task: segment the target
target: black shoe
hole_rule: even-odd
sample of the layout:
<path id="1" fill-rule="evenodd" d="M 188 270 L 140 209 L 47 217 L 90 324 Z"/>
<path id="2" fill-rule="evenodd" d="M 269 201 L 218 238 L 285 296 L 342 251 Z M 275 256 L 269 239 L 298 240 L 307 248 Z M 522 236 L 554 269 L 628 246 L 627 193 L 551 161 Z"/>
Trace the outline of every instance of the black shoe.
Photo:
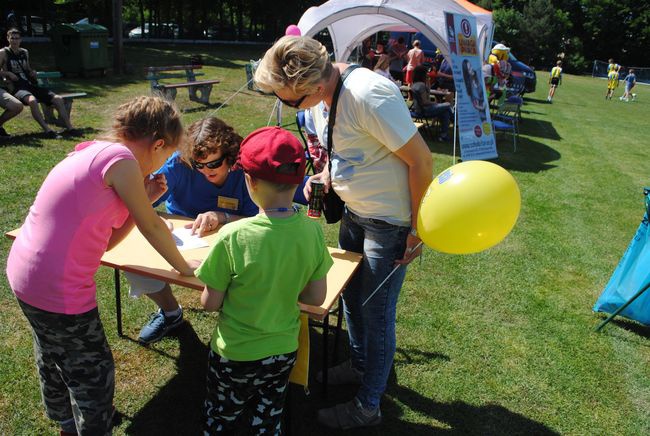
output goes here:
<path id="1" fill-rule="evenodd" d="M 49 130 L 51 131 L 44 132 L 43 135 L 45 138 L 50 139 L 60 139 L 63 137 L 55 131 L 53 130 Z"/>
<path id="2" fill-rule="evenodd" d="M 0 138 L 9 138 L 12 136 L 2 127 L 0 127 Z"/>
<path id="3" fill-rule="evenodd" d="M 61 135 L 65 136 L 69 136 L 73 137 L 78 136 L 82 136 L 82 134 L 81 130 L 73 128 L 69 128 L 71 129 L 64 129 L 61 133 Z"/>

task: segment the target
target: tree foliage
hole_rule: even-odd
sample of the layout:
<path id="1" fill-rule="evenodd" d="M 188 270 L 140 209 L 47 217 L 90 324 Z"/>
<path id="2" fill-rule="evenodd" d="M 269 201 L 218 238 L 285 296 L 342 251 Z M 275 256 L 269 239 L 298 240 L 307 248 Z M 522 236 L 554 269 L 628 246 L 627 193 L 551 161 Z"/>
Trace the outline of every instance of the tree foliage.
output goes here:
<path id="1" fill-rule="evenodd" d="M 547 68 L 553 65 L 558 56 L 564 57 L 566 71 L 583 71 L 588 68 L 592 60 L 614 58 L 619 63 L 630 66 L 650 66 L 648 51 L 650 44 L 650 0 L 477 0 L 477 4 L 492 11 L 495 28 L 494 40 L 506 43 L 523 61 L 538 67 Z M 142 28 L 147 23 L 152 32 L 151 36 L 169 36 L 161 34 L 170 23 L 174 25 L 174 37 L 273 41 L 282 35 L 287 25 L 297 22 L 304 11 L 323 2 L 325 0 L 284 0 L 280 3 L 266 0 L 123 0 L 124 32 L 138 26 Z M 29 17 L 33 15 L 41 16 L 48 22 L 74 22 L 83 17 L 112 29 L 112 0 L 7 0 L 3 9 L 4 17 L 12 8 L 19 15 Z"/>
<path id="2" fill-rule="evenodd" d="M 566 70 L 583 72 L 594 59 L 606 60 L 613 57 L 619 63 L 631 66 L 648 66 L 650 62 L 647 48 L 650 44 L 650 2 L 646 0 L 483 0 L 476 3 L 492 11 L 495 28 L 494 40 L 505 42 L 525 62 L 530 62 L 533 66 L 549 68 L 559 56 L 564 58 Z"/>

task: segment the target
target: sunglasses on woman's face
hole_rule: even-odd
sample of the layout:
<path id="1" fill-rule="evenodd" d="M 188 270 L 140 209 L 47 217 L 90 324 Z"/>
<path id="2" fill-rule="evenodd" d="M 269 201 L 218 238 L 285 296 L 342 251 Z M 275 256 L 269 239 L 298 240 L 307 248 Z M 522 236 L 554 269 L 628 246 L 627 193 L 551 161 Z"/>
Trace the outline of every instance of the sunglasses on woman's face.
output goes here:
<path id="1" fill-rule="evenodd" d="M 191 160 L 192 165 L 195 169 L 199 169 L 199 170 L 204 168 L 204 166 L 208 168 L 209 169 L 216 169 L 220 167 L 222 165 L 226 158 L 227 157 L 223 156 L 222 157 L 209 162 L 198 162 L 192 159 Z"/>
<path id="2" fill-rule="evenodd" d="M 308 95 L 303 95 L 302 97 L 295 101 L 289 101 L 282 98 L 274 91 L 273 94 L 285 105 L 294 108 L 299 108 L 299 107 Z"/>

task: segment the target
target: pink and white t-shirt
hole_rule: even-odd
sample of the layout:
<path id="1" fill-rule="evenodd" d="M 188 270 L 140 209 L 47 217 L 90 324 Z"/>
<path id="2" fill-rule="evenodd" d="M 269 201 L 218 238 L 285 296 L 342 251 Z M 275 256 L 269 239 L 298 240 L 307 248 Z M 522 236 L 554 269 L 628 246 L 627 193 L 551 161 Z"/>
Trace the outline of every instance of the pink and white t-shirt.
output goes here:
<path id="1" fill-rule="evenodd" d="M 113 229 L 122 226 L 130 214 L 125 205 L 114 190 L 105 184 L 104 177 L 109 168 L 115 163 L 124 159 L 136 160 L 130 150 L 122 144 L 97 141 L 80 143 L 71 154 L 53 168 L 42 185 L 17 238 L 13 243 L 7 263 L 7 274 L 11 288 L 19 300 L 45 311 L 67 314 L 78 314 L 86 312 L 96 307 L 96 290 L 94 275 L 100 264 L 100 260 L 105 251 Z"/>

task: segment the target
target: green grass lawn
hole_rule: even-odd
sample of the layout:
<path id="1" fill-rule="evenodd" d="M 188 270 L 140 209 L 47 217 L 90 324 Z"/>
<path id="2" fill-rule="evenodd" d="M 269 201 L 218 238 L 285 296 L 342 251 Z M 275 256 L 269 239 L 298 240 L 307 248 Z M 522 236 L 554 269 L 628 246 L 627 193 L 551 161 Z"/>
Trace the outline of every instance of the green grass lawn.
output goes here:
<path id="1" fill-rule="evenodd" d="M 650 329 L 631 322 L 615 321 L 598 334 L 592 331 L 603 317 L 590 311 L 643 217 L 642 187 L 649 184 L 650 164 L 644 147 L 650 134 L 650 87 L 637 87 L 638 101 L 626 103 L 617 100 L 605 101 L 606 81 L 589 77 L 565 76 L 552 105 L 545 104 L 547 73 L 539 73 L 538 91 L 526 98 L 517 153 L 513 153 L 509 136 L 498 136 L 500 158 L 495 161 L 510 171 L 520 185 L 523 206 L 517 225 L 503 243 L 478 255 L 452 256 L 426 249 L 421 259 L 410 266 L 398 308 L 398 346 L 394 368 L 382 406 L 384 425 L 360 434 L 650 434 Z M 189 322 L 177 334 L 145 349 L 135 342 L 139 329 L 155 307 L 149 301 L 123 298 L 124 338 L 116 336 L 112 271 L 102 267 L 97 275 L 99 307 L 116 363 L 116 406 L 121 419 L 114 434 L 197 434 L 200 427 L 207 345 L 217 315 L 201 312 L 196 290 L 176 290 Z M 118 78 L 66 79 L 66 90 L 85 90 L 90 96 L 74 102 L 73 123 L 83 129 L 85 139 L 95 138 L 109 125 L 112 111 L 128 98 L 150 92 L 142 70 L 147 66 L 185 63 L 190 54 L 203 54 L 205 77 L 222 79 L 211 94 L 212 108 L 190 102 L 181 89 L 177 100 L 186 124 L 210 114 L 245 83 L 244 63 L 261 56 L 263 47 L 128 46 L 126 58 L 134 74 Z M 0 292 L 0 435 L 56 434 L 57 427 L 44 416 L 34 364 L 29 328 L 3 275 Z M 6 126 L 15 138 L 0 144 L 0 229 L 4 232 L 20 226 L 46 173 L 81 140 L 45 140 L 38 135 L 39 129 L 26 111 Z M 300 388 L 291 389 L 290 419 L 294 435 L 333 434 L 315 423 L 315 410 L 353 397 L 354 388 L 331 389 L 326 399 L 315 381 L 307 397 Z M 244 135 L 268 123 L 274 100 L 245 89 L 216 113 Z M 436 174 L 452 164 L 452 145 L 431 142 Z M 34 66 L 40 70 L 54 70 L 54 61 L 48 46 L 30 47 Z M 313 370 L 319 369 L 320 331 L 312 333 Z M 329 245 L 336 245 L 336 226 L 324 226 Z M 4 270 L 10 241 L 1 239 L 0 254 Z M 294 110 L 286 110 L 285 123 L 292 121 Z"/>

